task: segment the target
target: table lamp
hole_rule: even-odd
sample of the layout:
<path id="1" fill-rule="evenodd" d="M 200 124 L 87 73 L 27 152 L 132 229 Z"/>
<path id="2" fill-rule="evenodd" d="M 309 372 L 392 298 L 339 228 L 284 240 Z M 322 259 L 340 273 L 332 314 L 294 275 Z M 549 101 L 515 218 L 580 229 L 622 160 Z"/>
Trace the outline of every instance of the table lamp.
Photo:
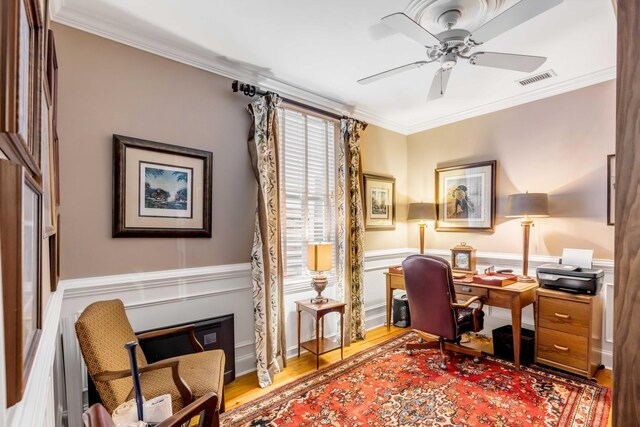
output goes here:
<path id="1" fill-rule="evenodd" d="M 410 203 L 409 205 L 408 220 L 419 220 L 420 240 L 420 254 L 424 254 L 424 232 L 426 224 L 425 220 L 436 220 L 435 205 L 432 203 L 425 203 L 421 202 L 419 203 Z"/>
<path id="2" fill-rule="evenodd" d="M 533 218 L 540 217 L 549 217 L 548 202 L 548 197 L 546 193 L 527 193 L 515 194 L 509 195 L 507 201 L 507 212 L 506 217 L 518 217 L 522 218 L 521 223 L 523 230 L 523 271 L 522 276 L 517 277 L 520 282 L 532 282 L 536 280 L 528 276 L 528 266 L 529 246 L 530 228 L 533 224 Z"/>
<path id="3" fill-rule="evenodd" d="M 311 303 L 318 304 L 328 302 L 327 298 L 321 295 L 328 283 L 327 277 L 321 274 L 324 271 L 328 271 L 332 269 L 332 243 L 309 243 L 307 250 L 307 266 L 308 270 L 320 273 L 316 275 L 312 277 L 312 287 L 317 292 L 317 296 L 311 300 Z"/>

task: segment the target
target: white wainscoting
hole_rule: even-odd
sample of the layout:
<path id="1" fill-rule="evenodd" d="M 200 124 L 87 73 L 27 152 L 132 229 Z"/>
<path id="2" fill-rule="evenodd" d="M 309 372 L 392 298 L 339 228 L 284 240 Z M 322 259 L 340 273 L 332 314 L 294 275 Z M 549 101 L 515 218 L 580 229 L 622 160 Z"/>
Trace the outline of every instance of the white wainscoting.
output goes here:
<path id="1" fill-rule="evenodd" d="M 43 328 L 29 377 L 27 381 L 21 401 L 6 410 L 6 417 L 5 422 L 7 426 L 16 427 L 55 427 L 60 425 L 56 417 L 54 385 L 55 367 L 54 358 L 60 337 L 59 330 L 59 323 L 64 291 L 59 290 L 51 294 L 43 313 Z"/>
<path id="2" fill-rule="evenodd" d="M 85 404 L 86 373 L 75 335 L 74 323 L 81 310 L 94 301 L 116 298 L 123 300 L 134 330 L 143 330 L 233 313 L 235 318 L 236 375 L 240 375 L 255 370 L 252 289 L 249 263 L 229 265 L 67 280 L 60 283 L 64 291 L 61 325 L 63 340 L 67 395 L 68 423 L 70 427 L 81 426 L 80 416 Z M 368 330 L 385 325 L 386 287 L 384 272 L 388 267 L 400 264 L 405 257 L 419 251 L 409 248 L 366 252 L 365 260 L 365 319 Z M 294 302 L 314 296 L 309 284 L 300 282 L 285 290 L 287 357 L 294 357 L 297 353 L 297 318 Z M 605 300 L 603 363 L 609 367 L 612 363 L 611 347 L 612 343 L 612 328 L 610 321 L 613 304 L 613 285 L 607 285 L 599 296 Z M 521 265 L 521 258 L 516 254 L 478 253 L 478 269 L 494 264 L 498 268 L 512 268 L 517 271 Z M 488 307 L 484 333 L 490 335 L 491 329 L 510 323 L 510 311 Z M 300 339 L 305 340 L 313 336 L 315 324 L 303 314 Z M 613 283 L 613 262 L 597 260 L 594 265 L 605 270 L 605 283 Z M 530 269 L 547 262 L 557 262 L 558 258 L 533 256 L 530 260 Z M 337 314 L 334 321 L 327 318 L 326 329 L 327 337 L 337 333 Z M 523 315 L 523 326 L 533 328 L 533 313 L 529 306 Z M 450 250 L 429 250 L 428 253 L 450 258 Z M 335 285 L 330 283 L 324 294 L 330 297 L 335 296 Z"/>

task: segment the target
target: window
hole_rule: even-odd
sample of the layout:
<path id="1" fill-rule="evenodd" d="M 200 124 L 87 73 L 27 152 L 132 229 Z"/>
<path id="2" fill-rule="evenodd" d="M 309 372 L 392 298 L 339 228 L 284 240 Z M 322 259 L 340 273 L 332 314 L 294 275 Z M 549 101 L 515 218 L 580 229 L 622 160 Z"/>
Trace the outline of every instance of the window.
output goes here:
<path id="1" fill-rule="evenodd" d="M 279 111 L 280 137 L 280 195 L 282 226 L 283 267 L 286 284 L 308 277 L 306 262 L 307 242 L 330 242 L 334 244 L 334 269 L 326 274 L 330 277 L 335 276 L 335 240 L 336 214 L 335 191 L 336 180 L 335 157 L 335 144 L 336 122 L 282 107 Z"/>

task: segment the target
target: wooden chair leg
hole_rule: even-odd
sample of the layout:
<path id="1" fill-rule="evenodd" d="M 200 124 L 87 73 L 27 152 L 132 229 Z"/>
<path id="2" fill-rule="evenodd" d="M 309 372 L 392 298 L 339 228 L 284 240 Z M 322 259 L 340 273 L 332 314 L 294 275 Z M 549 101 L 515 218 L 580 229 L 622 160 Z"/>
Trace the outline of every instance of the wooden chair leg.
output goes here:
<path id="1" fill-rule="evenodd" d="M 474 357 L 474 362 L 478 364 L 482 356 L 482 351 L 475 349 L 459 345 L 454 343 L 448 342 L 444 342 L 444 349 L 449 351 L 453 351 L 462 354 L 468 355 Z"/>
<path id="2" fill-rule="evenodd" d="M 411 356 L 414 350 L 439 349 L 441 354 L 441 361 L 438 366 L 445 371 L 447 368 L 445 351 L 451 351 L 475 357 L 473 361 L 478 364 L 482 357 L 482 351 L 475 349 L 463 346 L 456 342 L 445 341 L 442 337 L 437 341 L 422 341 L 411 343 L 407 343 L 405 347 L 407 354 Z"/>
<path id="3" fill-rule="evenodd" d="M 407 343 L 405 348 L 408 354 L 411 355 L 413 350 L 439 349 L 439 343 L 436 341 L 428 341 L 426 342 Z"/>

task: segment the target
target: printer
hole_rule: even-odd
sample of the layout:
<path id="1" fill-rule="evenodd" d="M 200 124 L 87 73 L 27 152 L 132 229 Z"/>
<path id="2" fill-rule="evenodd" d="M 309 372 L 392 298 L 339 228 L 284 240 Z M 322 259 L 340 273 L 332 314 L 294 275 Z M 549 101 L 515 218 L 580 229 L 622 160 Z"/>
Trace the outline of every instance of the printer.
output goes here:
<path id="1" fill-rule="evenodd" d="M 539 284 L 543 288 L 593 295 L 597 294 L 603 284 L 604 274 L 602 269 L 584 268 L 573 265 L 563 264 L 548 263 L 540 266 L 536 269 L 537 277 Z"/>

